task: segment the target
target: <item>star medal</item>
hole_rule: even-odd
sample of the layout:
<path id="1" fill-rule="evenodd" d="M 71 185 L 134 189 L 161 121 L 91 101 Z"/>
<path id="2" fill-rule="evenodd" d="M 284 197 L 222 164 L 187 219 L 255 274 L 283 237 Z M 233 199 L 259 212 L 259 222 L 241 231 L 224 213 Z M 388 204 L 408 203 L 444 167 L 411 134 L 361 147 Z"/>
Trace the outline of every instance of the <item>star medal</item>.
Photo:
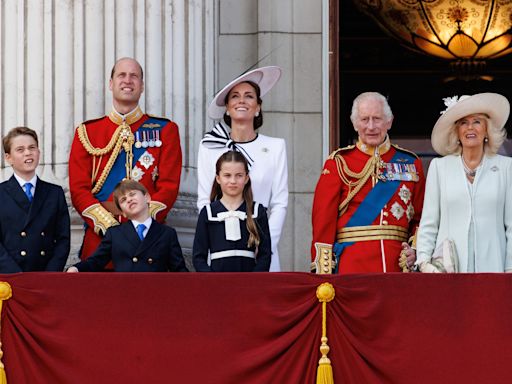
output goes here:
<path id="1" fill-rule="evenodd" d="M 141 156 L 139 160 L 139 163 L 147 170 L 153 164 L 155 160 L 151 153 L 150 153 L 147 151 L 145 151 Z"/>

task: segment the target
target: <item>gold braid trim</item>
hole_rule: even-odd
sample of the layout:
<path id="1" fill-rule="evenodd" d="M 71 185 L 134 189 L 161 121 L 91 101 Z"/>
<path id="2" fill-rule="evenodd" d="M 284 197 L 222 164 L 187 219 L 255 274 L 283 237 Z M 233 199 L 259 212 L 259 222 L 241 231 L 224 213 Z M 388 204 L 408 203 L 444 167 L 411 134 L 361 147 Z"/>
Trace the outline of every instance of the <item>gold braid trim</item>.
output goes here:
<path id="1" fill-rule="evenodd" d="M 332 249 L 333 245 L 324 243 L 316 242 L 314 245 L 316 254 L 315 261 L 311 263 L 311 271 L 320 274 L 331 274 L 335 267 L 337 261 L 333 258 Z"/>
<path id="2" fill-rule="evenodd" d="M 93 195 L 100 191 L 113 166 L 113 165 L 119 154 L 124 140 L 120 137 L 117 142 L 115 147 L 111 155 L 100 176 L 96 182 L 91 192 Z"/>
<path id="3" fill-rule="evenodd" d="M 342 156 L 336 156 L 335 160 L 339 176 L 344 183 L 349 189 L 348 195 L 338 207 L 339 215 L 340 217 L 346 210 L 349 203 L 352 199 L 362 188 L 370 177 L 370 176 L 378 174 L 378 169 L 381 162 L 380 158 L 375 156 L 370 157 L 366 164 L 361 172 L 357 173 L 351 170 Z M 353 182 L 347 178 L 347 177 L 348 176 L 357 180 Z"/>
<path id="4" fill-rule="evenodd" d="M 80 141 L 86 150 L 90 155 L 96 156 L 100 156 L 104 155 L 108 153 L 113 149 L 115 144 L 116 144 L 123 126 L 121 125 L 117 128 L 108 144 L 103 148 L 97 148 L 92 146 L 88 137 L 86 128 L 85 124 L 81 124 L 78 128 L 78 136 Z"/>
<path id="5" fill-rule="evenodd" d="M 153 201 L 152 199 L 149 204 L 149 210 L 150 216 L 154 219 L 156 219 L 157 214 L 161 211 L 167 208 L 167 205 L 158 201 Z"/>
<path id="6" fill-rule="evenodd" d="M 95 194 L 99 192 L 104 184 L 123 146 L 127 153 L 126 176 L 129 179 L 133 156 L 132 151 L 132 146 L 134 142 L 134 137 L 129 126 L 127 124 L 123 123 L 118 127 L 107 145 L 103 148 L 99 148 L 93 147 L 88 137 L 85 124 L 81 124 L 78 128 L 78 137 L 87 152 L 91 155 L 97 157 L 102 156 L 110 152 L 112 152 L 100 176 L 94 185 L 91 193 Z M 97 170 L 93 169 L 93 182 L 97 172 Z M 95 158 L 93 158 L 93 168 L 96 168 L 94 166 Z"/>
<path id="7" fill-rule="evenodd" d="M 119 223 L 109 211 L 100 204 L 97 203 L 90 206 L 83 211 L 82 215 L 89 218 L 93 221 L 94 225 L 94 232 L 100 236 L 100 232 L 104 235 L 107 229 L 112 226 L 119 225 Z"/>

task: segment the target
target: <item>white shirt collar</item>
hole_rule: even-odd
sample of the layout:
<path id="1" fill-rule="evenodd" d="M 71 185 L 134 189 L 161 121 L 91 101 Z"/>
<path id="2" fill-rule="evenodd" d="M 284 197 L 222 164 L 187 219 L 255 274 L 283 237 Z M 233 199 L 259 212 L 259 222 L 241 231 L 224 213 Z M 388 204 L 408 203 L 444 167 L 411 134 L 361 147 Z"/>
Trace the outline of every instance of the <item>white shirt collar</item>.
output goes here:
<path id="1" fill-rule="evenodd" d="M 143 233 L 145 237 L 152 223 L 152 219 L 151 216 L 143 222 L 140 222 L 135 220 L 131 220 L 132 223 L 136 231 L 138 225 L 141 224 L 145 225 L 146 228 Z"/>
<path id="2" fill-rule="evenodd" d="M 24 185 L 29 182 L 30 183 L 32 184 L 33 188 L 34 189 L 35 189 L 37 181 L 37 176 L 36 174 L 29 180 L 28 181 L 23 179 L 20 177 L 15 173 L 13 173 L 14 176 L 18 183 L 19 183 L 20 187 L 24 188 Z"/>

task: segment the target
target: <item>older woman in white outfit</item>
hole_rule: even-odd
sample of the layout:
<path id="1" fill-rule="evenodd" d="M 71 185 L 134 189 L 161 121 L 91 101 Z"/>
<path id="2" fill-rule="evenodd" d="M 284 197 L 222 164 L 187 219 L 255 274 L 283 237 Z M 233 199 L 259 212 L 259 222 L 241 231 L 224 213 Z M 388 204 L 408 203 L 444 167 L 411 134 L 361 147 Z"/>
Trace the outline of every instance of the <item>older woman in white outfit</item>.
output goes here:
<path id="1" fill-rule="evenodd" d="M 220 120 L 211 132 L 206 133 L 200 145 L 198 156 L 198 200 L 197 205 L 199 210 L 208 203 L 215 174 L 215 164 L 220 155 L 229 150 L 236 150 L 241 152 L 249 162 L 252 187 L 254 200 L 267 207 L 272 247 L 272 254 L 270 271 L 280 271 L 280 265 L 278 251 L 278 245 L 286 215 L 288 200 L 288 178 L 286 148 L 285 141 L 280 138 L 274 138 L 257 133 L 263 122 L 263 113 L 261 109 L 262 102 L 261 97 L 269 91 L 279 79 L 281 74 L 280 67 L 270 66 L 252 70 L 242 75 L 225 86 L 214 98 L 208 110 L 209 116 L 215 120 Z"/>
<path id="2" fill-rule="evenodd" d="M 512 159 L 496 154 L 506 136 L 504 126 L 508 119 L 510 108 L 508 100 L 504 96 L 493 93 L 482 93 L 471 96 L 454 97 L 445 99 L 446 109 L 436 123 L 432 133 L 432 145 L 435 151 L 444 157 L 432 160 L 428 172 L 424 204 L 417 240 L 417 264 L 422 271 L 437 272 L 442 268 L 432 267 L 432 256 L 447 240 L 451 240 L 458 255 L 458 261 L 455 265 L 455 272 L 512 272 Z"/>

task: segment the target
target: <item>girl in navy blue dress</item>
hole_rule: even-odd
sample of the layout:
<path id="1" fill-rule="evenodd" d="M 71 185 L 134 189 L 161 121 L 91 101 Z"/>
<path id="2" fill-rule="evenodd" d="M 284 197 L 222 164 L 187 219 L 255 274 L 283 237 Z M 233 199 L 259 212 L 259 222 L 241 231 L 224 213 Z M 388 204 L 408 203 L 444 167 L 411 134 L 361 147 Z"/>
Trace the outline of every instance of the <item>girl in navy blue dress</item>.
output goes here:
<path id="1" fill-rule="evenodd" d="M 271 256 L 271 243 L 266 208 L 253 200 L 249 171 L 246 159 L 239 151 L 228 151 L 219 158 L 216 164 L 216 174 L 210 197 L 211 203 L 202 208 L 197 223 L 193 249 L 193 262 L 197 272 L 236 272 L 269 271 Z"/>

